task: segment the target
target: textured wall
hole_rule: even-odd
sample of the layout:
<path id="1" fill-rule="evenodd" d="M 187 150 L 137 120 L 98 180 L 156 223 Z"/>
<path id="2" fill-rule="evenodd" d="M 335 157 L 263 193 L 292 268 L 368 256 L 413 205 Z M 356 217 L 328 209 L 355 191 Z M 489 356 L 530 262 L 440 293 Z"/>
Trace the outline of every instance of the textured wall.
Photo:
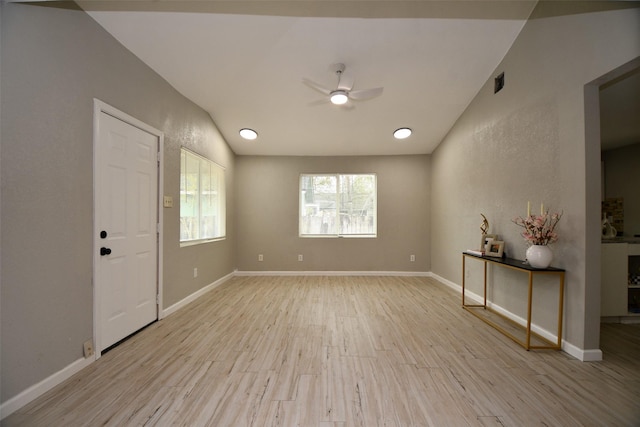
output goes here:
<path id="1" fill-rule="evenodd" d="M 180 249 L 178 242 L 179 207 L 164 210 L 164 304 L 170 305 L 200 288 L 233 271 L 233 187 L 234 156 L 217 131 L 209 115 L 182 96 L 110 36 L 87 15 L 68 3 L 65 8 L 24 4 L 2 3 L 2 71 L 1 75 L 2 105 L 2 176 L 2 287 L 1 291 L 2 381 L 1 397 L 3 402 L 82 357 L 83 342 L 93 336 L 92 248 L 93 244 L 93 97 L 97 98 L 164 132 L 164 192 L 179 201 L 179 147 L 183 144 L 227 167 L 228 187 L 229 237 L 226 241 Z M 194 265 L 199 267 L 199 278 L 195 280 L 192 273 Z"/>
<path id="2" fill-rule="evenodd" d="M 488 216 L 493 231 L 504 238 L 509 256 L 523 259 L 526 246 L 519 234 L 520 229 L 510 221 L 514 216 L 526 214 L 527 201 L 531 201 L 535 213 L 542 202 L 553 211 L 565 211 L 559 226 L 560 241 L 552 246 L 556 256 L 553 265 L 568 269 L 565 311 L 565 339 L 577 348 L 588 350 L 598 347 L 599 325 L 599 283 L 587 289 L 587 235 L 598 230 L 587 230 L 586 194 L 600 189 L 586 187 L 586 174 L 599 174 L 599 170 L 586 170 L 584 85 L 640 55 L 640 14 L 638 8 L 607 11 L 603 3 L 569 2 L 558 5 L 541 1 L 495 73 L 505 72 L 505 89 L 494 95 L 492 76 L 433 155 L 432 164 L 432 248 L 440 248 L 432 255 L 432 272 L 460 284 L 460 252 L 476 243 L 481 212 Z M 514 272 L 494 271 L 494 279 L 503 285 L 496 288 L 492 298 L 499 304 L 522 316 L 526 313 L 522 300 L 525 295 L 521 286 L 513 286 Z M 538 312 L 534 314 L 534 321 L 546 329 L 555 330 L 555 292 L 553 284 L 542 280 L 535 293 Z M 592 259 L 590 263 L 599 265 L 599 259 Z"/>
<path id="3" fill-rule="evenodd" d="M 427 155 L 416 156 L 328 157 L 265 157 L 239 156 L 237 161 L 238 269 L 242 271 L 430 271 L 429 229 L 429 183 L 430 159 Z M 364 238 L 298 238 L 299 175 L 304 173 L 376 173 L 378 189 L 378 237 L 374 239 Z M 298 253 L 304 256 L 304 262 L 297 262 Z M 264 262 L 258 262 L 258 254 L 264 254 Z M 411 254 L 416 255 L 416 262 L 408 261 Z"/>

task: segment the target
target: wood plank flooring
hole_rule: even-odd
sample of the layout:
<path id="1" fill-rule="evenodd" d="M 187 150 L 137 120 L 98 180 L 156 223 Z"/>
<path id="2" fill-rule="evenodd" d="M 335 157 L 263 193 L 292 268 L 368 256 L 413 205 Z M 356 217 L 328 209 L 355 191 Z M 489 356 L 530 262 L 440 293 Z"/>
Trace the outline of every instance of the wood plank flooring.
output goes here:
<path id="1" fill-rule="evenodd" d="M 311 427 L 384 426 L 640 426 L 640 325 L 602 325 L 604 362 L 583 363 L 562 352 L 542 350 L 528 352 L 460 307 L 459 294 L 427 277 L 303 277 L 235 277 L 185 308 L 143 330 L 64 383 L 5 419 L 1 426 L 307 426 Z"/>

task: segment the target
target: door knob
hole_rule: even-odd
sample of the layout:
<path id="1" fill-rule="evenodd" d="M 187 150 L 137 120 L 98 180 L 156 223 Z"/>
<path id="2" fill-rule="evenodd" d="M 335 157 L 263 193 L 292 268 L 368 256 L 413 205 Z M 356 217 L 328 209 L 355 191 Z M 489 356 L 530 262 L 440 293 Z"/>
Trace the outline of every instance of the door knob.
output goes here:
<path id="1" fill-rule="evenodd" d="M 111 250 L 110 248 L 102 247 L 101 246 L 100 253 L 101 256 L 110 255 L 112 251 Z"/>

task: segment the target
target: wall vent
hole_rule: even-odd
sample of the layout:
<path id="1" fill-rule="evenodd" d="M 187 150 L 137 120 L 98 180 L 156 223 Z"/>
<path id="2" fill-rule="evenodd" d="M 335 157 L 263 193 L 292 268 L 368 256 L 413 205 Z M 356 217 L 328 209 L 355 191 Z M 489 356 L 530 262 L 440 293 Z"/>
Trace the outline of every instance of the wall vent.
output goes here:
<path id="1" fill-rule="evenodd" d="M 494 94 L 500 91 L 504 86 L 504 72 L 501 72 L 494 80 Z"/>

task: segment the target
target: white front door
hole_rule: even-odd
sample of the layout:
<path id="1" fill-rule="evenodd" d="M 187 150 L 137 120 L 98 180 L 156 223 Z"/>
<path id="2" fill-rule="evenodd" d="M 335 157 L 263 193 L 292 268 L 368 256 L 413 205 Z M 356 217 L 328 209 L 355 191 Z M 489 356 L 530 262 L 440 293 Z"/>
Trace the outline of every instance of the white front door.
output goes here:
<path id="1" fill-rule="evenodd" d="M 97 253 L 95 257 L 96 327 L 96 350 L 101 351 L 154 321 L 158 318 L 157 296 L 158 292 L 158 167 L 159 137 L 104 112 L 100 111 L 96 122 L 95 163 L 95 249 Z"/>

